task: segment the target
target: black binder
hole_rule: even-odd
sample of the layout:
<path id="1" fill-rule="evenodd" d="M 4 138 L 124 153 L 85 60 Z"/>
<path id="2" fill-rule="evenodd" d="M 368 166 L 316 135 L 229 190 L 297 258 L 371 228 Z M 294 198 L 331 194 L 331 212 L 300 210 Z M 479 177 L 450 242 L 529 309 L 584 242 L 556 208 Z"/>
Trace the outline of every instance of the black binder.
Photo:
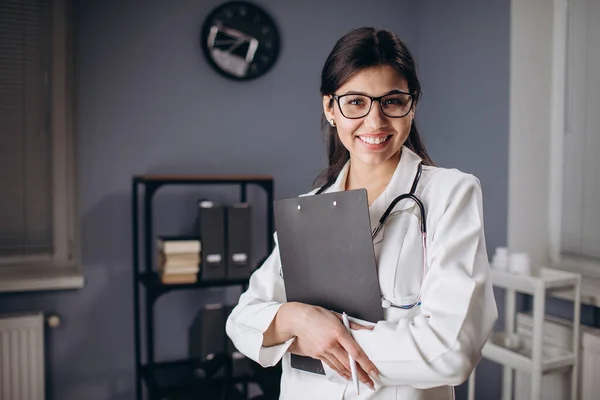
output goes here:
<path id="1" fill-rule="evenodd" d="M 372 322 L 376 322 L 384 319 L 371 231 L 367 194 L 365 189 L 353 190 L 279 200 L 274 203 L 275 219 L 287 301 L 296 301 L 323 307 L 339 313 L 346 312 L 349 316 Z M 324 375 L 321 360 L 291 354 L 291 366 L 297 369 Z"/>
<path id="2" fill-rule="evenodd" d="M 227 208 L 227 221 L 226 225 L 227 249 L 227 279 L 240 279 L 249 278 L 252 270 L 251 265 L 251 206 L 247 203 L 238 203 Z"/>
<path id="3" fill-rule="evenodd" d="M 210 360 L 220 353 L 225 353 L 227 344 L 226 345 L 224 330 L 226 316 L 225 314 L 226 310 L 223 304 L 218 303 L 216 304 L 209 304 L 200 309 L 189 328 L 189 349 L 190 357 L 201 361 Z"/>
<path id="4" fill-rule="evenodd" d="M 219 280 L 225 279 L 226 275 L 225 242 L 225 210 L 223 206 L 217 205 L 210 201 L 204 200 L 198 200 L 198 207 L 199 234 L 201 242 L 201 264 L 200 277 L 202 281 Z"/>

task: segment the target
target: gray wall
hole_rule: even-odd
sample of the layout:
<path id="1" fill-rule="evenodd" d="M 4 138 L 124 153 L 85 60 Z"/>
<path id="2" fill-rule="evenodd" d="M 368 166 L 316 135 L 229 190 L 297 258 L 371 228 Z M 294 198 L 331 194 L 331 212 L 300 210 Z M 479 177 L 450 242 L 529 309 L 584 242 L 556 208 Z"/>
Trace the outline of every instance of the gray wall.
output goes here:
<path id="1" fill-rule="evenodd" d="M 80 291 L 13 295 L 0 297 L 0 312 L 37 309 L 60 314 L 64 324 L 49 333 L 49 382 L 53 399 L 130 399 L 133 391 L 133 335 L 131 281 L 130 179 L 133 174 L 158 172 L 213 173 L 264 173 L 276 177 L 276 197 L 292 196 L 308 191 L 313 178 L 325 164 L 320 128 L 319 76 L 323 61 L 337 38 L 352 27 L 371 25 L 392 29 L 405 40 L 417 57 L 423 79 L 424 99 L 416 114 L 434 159 L 442 166 L 454 166 L 478 175 L 484 187 L 485 215 L 489 250 L 506 243 L 506 196 L 507 184 L 509 0 L 451 2 L 452 6 L 440 1 L 378 1 L 376 7 L 366 2 L 257 0 L 273 15 L 282 32 L 283 46 L 279 61 L 271 72 L 257 81 L 242 83 L 231 82 L 214 73 L 203 59 L 197 42 L 201 21 L 220 1 L 147 1 L 80 1 L 76 5 L 77 45 L 77 121 L 79 176 L 79 199 L 86 287 Z M 222 291 L 200 293 L 172 293 L 157 303 L 157 359 L 170 359 L 185 355 L 185 330 L 199 303 L 220 300 Z M 187 189 L 160 191 L 156 199 L 157 234 L 190 231 L 195 199 L 202 194 L 232 202 L 237 192 Z M 499 385 L 496 371 L 483 365 L 479 393 L 496 393 Z M 255 245 L 257 257 L 265 246 L 261 230 Z M 228 291 L 225 297 L 234 302 L 239 292 Z M 258 202 L 264 199 L 257 190 L 249 194 Z"/>
<path id="2" fill-rule="evenodd" d="M 508 148 L 509 114 L 509 74 L 510 0 L 493 0 L 489 1 L 457 0 L 446 2 L 429 0 L 419 2 L 416 54 L 420 67 L 423 95 L 421 104 L 416 114 L 432 157 L 437 164 L 444 167 L 454 167 L 476 175 L 481 181 L 483 193 L 484 219 L 488 252 L 491 257 L 496 247 L 506 245 L 507 236 Z M 476 399 L 498 399 L 501 387 L 500 366 L 484 360 L 477 369 Z M 503 306 L 503 293 L 497 290 L 496 296 L 501 314 Z M 457 397 L 467 398 L 464 385 L 457 392 Z"/>
<path id="3" fill-rule="evenodd" d="M 489 250 L 506 243 L 507 194 L 508 184 L 509 70 L 510 0 L 495 0 L 480 2 L 469 0 L 455 0 L 450 2 L 425 1 L 419 2 L 416 56 L 419 62 L 423 91 L 423 98 L 417 116 L 426 137 L 426 142 L 434 160 L 441 166 L 458 168 L 476 175 L 481 180 L 484 198 L 486 233 Z"/>

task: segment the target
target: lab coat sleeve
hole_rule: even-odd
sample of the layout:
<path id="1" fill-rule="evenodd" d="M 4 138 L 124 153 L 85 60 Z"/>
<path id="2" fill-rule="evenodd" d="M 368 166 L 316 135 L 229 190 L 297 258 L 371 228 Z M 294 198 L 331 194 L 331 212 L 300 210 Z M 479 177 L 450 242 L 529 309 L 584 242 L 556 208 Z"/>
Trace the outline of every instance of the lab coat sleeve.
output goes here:
<path id="1" fill-rule="evenodd" d="M 263 340 L 263 334 L 269 327 L 280 307 L 286 300 L 283 279 L 279 273 L 281 263 L 277 244 L 271 254 L 257 270 L 251 276 L 248 289 L 241 296 L 238 303 L 229 316 L 226 323 L 226 332 L 239 351 L 262 366 L 267 367 L 277 364 L 294 340 L 293 338 L 279 345 L 267 347 L 262 346 Z"/>
<path id="2" fill-rule="evenodd" d="M 441 212 L 429 245 L 429 271 L 423 283 L 420 312 L 415 308 L 415 316 L 398 322 L 379 321 L 372 331 L 366 330 L 352 331 L 353 337 L 380 372 L 381 378 L 379 384 L 384 386 L 395 385 L 408 385 L 422 389 L 446 385 L 458 385 L 467 379 L 481 358 L 481 350 L 492 331 L 498 313 L 489 276 L 489 266 L 484 237 L 481 190 L 479 182 L 474 176 L 465 174 L 450 192 L 445 209 Z"/>

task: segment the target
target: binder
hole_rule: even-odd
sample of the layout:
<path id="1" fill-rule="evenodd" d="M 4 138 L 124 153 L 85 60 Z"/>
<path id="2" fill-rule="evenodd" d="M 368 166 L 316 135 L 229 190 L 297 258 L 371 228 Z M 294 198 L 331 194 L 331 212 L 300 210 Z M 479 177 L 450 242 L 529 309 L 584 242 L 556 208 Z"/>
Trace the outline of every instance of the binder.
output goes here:
<path id="1" fill-rule="evenodd" d="M 198 217 L 199 235 L 202 247 L 202 257 L 200 273 L 200 277 L 201 281 L 220 280 L 225 279 L 226 275 L 225 242 L 225 210 L 223 206 L 217 205 L 211 201 L 203 200 L 198 200 Z"/>
<path id="2" fill-rule="evenodd" d="M 225 308 L 223 304 L 218 303 L 216 304 L 207 304 L 197 313 L 189 329 L 189 349 L 190 357 L 203 361 L 210 360 L 220 353 L 224 353 L 226 349 L 224 330 L 225 322 Z"/>
<path id="3" fill-rule="evenodd" d="M 274 203 L 274 212 L 287 301 L 296 301 L 323 307 L 339 313 L 346 312 L 349 316 L 368 321 L 376 322 L 384 319 L 371 231 L 367 194 L 365 189 L 353 190 L 279 200 Z M 293 368 L 324 375 L 324 371 L 320 360 L 291 354 L 291 364 Z"/>
<path id="4" fill-rule="evenodd" d="M 251 206 L 247 203 L 240 203 L 227 207 L 227 214 L 226 232 L 227 242 L 227 279 L 240 279 L 249 278 L 252 272 L 251 263 Z"/>

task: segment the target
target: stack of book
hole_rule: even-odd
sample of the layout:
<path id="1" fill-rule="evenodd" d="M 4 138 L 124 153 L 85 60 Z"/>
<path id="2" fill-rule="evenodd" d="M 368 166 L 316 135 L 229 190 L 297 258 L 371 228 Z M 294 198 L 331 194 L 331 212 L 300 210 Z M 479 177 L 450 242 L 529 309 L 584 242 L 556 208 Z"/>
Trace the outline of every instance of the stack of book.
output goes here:
<path id="1" fill-rule="evenodd" d="M 160 278 L 163 284 L 171 284 L 194 283 L 197 281 L 201 256 L 201 244 L 199 239 L 191 237 L 162 236 L 157 239 L 158 259 L 158 270 Z"/>

